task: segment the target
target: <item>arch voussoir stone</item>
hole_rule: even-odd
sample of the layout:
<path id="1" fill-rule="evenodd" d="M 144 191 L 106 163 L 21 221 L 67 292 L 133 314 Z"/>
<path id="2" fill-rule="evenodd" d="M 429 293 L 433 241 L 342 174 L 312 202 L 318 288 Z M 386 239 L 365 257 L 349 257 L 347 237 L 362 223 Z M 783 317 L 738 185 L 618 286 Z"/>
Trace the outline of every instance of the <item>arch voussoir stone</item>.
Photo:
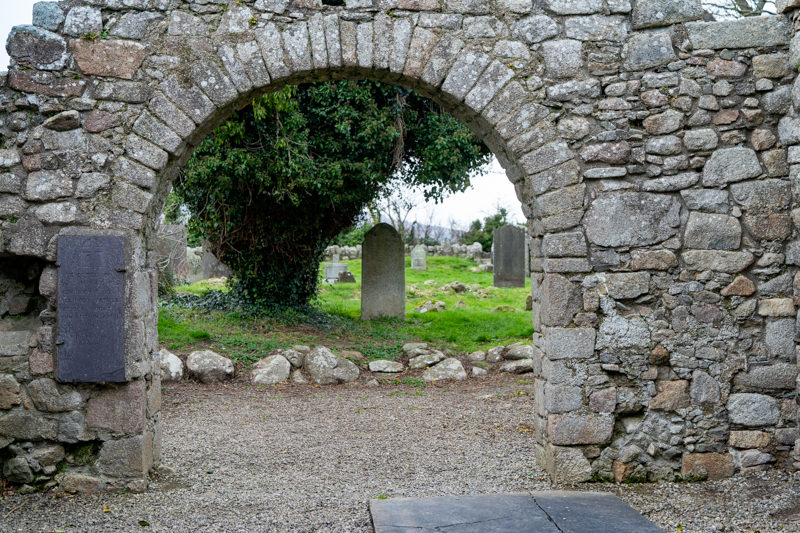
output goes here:
<path id="1" fill-rule="evenodd" d="M 528 219 L 533 305 L 534 399 L 526 416 L 535 423 L 531 451 L 557 481 L 671 479 L 678 475 L 720 477 L 754 469 L 800 465 L 796 394 L 796 312 L 800 242 L 795 183 L 800 167 L 800 122 L 795 117 L 796 59 L 791 47 L 795 1 L 781 5 L 782 15 L 722 23 L 702 22 L 700 2 L 678 2 L 666 13 L 659 2 L 595 0 L 489 0 L 360 0 L 339 8 L 308 1 L 211 3 L 191 0 L 68 0 L 36 4 L 31 25 L 14 28 L 7 42 L 13 65 L 0 81 L 0 461 L 12 455 L 38 476 L 54 475 L 27 458 L 27 450 L 42 446 L 91 447 L 98 460 L 55 476 L 57 482 L 140 489 L 159 456 L 161 431 L 154 237 L 171 179 L 206 134 L 254 97 L 296 83 L 334 79 L 370 79 L 403 85 L 437 101 L 481 136 L 506 170 Z M 122 237 L 125 249 L 119 265 L 125 296 L 116 309 L 124 317 L 123 384 L 58 383 L 64 307 L 59 309 L 59 244 L 67 237 Z"/>

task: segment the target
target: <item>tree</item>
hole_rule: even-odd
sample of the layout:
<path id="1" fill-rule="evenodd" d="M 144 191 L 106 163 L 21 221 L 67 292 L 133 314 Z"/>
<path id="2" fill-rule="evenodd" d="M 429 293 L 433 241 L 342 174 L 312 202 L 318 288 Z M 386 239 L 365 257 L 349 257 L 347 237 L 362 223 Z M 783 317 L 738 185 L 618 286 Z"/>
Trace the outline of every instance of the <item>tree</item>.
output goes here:
<path id="1" fill-rule="evenodd" d="M 316 292 L 319 266 L 325 247 L 345 229 L 352 227 L 366 206 L 389 193 L 394 179 L 424 192 L 426 199 L 438 200 L 448 193 L 466 189 L 471 175 L 489 160 L 491 153 L 466 127 L 445 113 L 440 107 L 406 89 L 372 82 L 318 82 L 284 89 L 259 98 L 218 127 L 198 147 L 175 184 L 175 192 L 192 213 L 190 228 L 198 230 L 211 242 L 213 252 L 234 271 L 234 290 L 246 301 L 264 306 L 303 307 Z"/>
<path id="2" fill-rule="evenodd" d="M 485 252 L 491 251 L 494 230 L 508 224 L 508 212 L 506 208 L 498 206 L 495 214 L 485 217 L 483 223 L 479 220 L 474 220 L 467 231 L 460 236 L 460 242 L 464 244 L 471 244 L 475 242 L 479 242 Z"/>
<path id="3" fill-rule="evenodd" d="M 754 16 L 759 16 L 765 14 L 775 14 L 775 4 L 774 0 L 704 0 L 703 5 L 711 14 L 720 19 L 731 18 L 738 18 Z"/>

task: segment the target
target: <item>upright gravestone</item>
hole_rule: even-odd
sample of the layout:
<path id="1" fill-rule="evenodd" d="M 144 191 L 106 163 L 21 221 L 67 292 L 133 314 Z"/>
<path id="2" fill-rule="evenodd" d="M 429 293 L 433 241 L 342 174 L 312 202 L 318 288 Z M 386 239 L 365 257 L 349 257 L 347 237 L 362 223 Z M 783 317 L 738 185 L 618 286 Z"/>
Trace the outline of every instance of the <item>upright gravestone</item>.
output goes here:
<path id="1" fill-rule="evenodd" d="M 411 268 L 416 271 L 427 271 L 427 249 L 425 245 L 419 244 L 414 247 L 411 252 Z"/>
<path id="2" fill-rule="evenodd" d="M 499 287 L 524 287 L 526 274 L 526 253 L 525 232 L 523 228 L 511 225 L 507 225 L 495 230 L 493 234 L 492 256 L 493 260 L 494 286 Z"/>
<path id="3" fill-rule="evenodd" d="M 340 262 L 340 256 L 338 253 L 334 253 L 332 257 L 333 262 L 324 264 L 325 275 L 324 284 L 333 284 L 338 283 L 342 273 L 348 272 L 348 264 Z"/>
<path id="4" fill-rule="evenodd" d="M 126 380 L 124 354 L 125 305 L 124 294 L 125 266 L 124 240 L 122 236 L 63 235 L 58 238 L 58 295 L 57 308 L 58 338 L 57 342 L 58 380 L 63 383 L 84 382 L 122 382 Z"/>
<path id="5" fill-rule="evenodd" d="M 404 247 L 398 232 L 390 225 L 380 222 L 365 235 L 363 246 L 362 270 L 361 317 L 363 321 L 383 317 L 405 317 L 405 290 Z"/>

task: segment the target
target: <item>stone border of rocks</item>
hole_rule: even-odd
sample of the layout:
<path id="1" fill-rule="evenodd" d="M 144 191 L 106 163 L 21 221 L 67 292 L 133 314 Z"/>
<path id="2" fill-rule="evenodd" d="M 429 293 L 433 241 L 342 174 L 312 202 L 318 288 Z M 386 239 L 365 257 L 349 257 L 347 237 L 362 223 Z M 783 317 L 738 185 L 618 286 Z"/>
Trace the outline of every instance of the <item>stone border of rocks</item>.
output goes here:
<path id="1" fill-rule="evenodd" d="M 517 374 L 528 374 L 534 371 L 534 349 L 532 345 L 518 343 L 507 346 L 497 346 L 485 351 L 477 351 L 467 354 L 457 354 L 445 349 L 441 350 L 424 343 L 406 343 L 396 360 L 367 360 L 359 351 L 341 350 L 338 355 L 325 346 L 313 347 L 302 345 L 276 350 L 245 372 L 254 384 L 271 385 L 290 382 L 297 384 L 334 385 L 359 381 L 375 387 L 384 379 L 400 380 L 406 378 L 420 379 L 428 383 L 484 377 L 495 371 Z M 209 350 L 194 351 L 186 359 L 185 365 L 181 358 L 162 348 L 160 355 L 162 382 L 175 382 L 185 377 L 204 383 L 218 383 L 236 378 L 233 360 Z"/>

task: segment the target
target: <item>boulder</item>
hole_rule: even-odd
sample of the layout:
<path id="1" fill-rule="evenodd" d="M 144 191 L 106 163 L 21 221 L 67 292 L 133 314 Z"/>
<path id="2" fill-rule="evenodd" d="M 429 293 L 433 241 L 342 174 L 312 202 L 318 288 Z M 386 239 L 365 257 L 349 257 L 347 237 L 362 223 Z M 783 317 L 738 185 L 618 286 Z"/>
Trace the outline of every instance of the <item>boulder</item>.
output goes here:
<path id="1" fill-rule="evenodd" d="M 500 372 L 514 373 L 518 374 L 530 372 L 534 370 L 533 359 L 520 359 L 518 360 L 508 361 L 502 364 L 499 368 Z"/>
<path id="2" fill-rule="evenodd" d="M 183 361 L 174 354 L 165 349 L 161 349 L 159 353 L 160 358 L 161 382 L 180 381 L 183 377 Z"/>
<path id="3" fill-rule="evenodd" d="M 442 361 L 445 357 L 443 353 L 437 350 L 429 350 L 409 360 L 409 368 L 414 369 L 424 368 L 433 365 Z"/>
<path id="4" fill-rule="evenodd" d="M 533 359 L 534 355 L 534 349 L 532 345 L 515 344 L 508 347 L 503 357 L 508 360 L 514 360 Z"/>
<path id="5" fill-rule="evenodd" d="M 466 379 L 467 375 L 465 370 L 459 360 L 455 358 L 447 358 L 423 372 L 422 379 L 427 382 L 449 380 L 461 380 Z"/>
<path id="6" fill-rule="evenodd" d="M 234 366 L 231 360 L 212 351 L 209 350 L 193 351 L 187 359 L 186 365 L 189 375 L 203 383 L 215 383 L 224 381 L 232 378 L 234 373 Z"/>
<path id="7" fill-rule="evenodd" d="M 305 358 L 304 367 L 314 382 L 323 385 L 336 384 L 350 382 L 356 380 L 360 373 L 358 367 L 350 361 L 334 354 L 327 347 L 317 347 L 310 351 Z"/>
<path id="8" fill-rule="evenodd" d="M 270 356 L 259 361 L 255 366 L 253 372 L 253 382 L 257 384 L 275 384 L 288 380 L 292 366 L 290 362 L 281 354 Z"/>
<path id="9" fill-rule="evenodd" d="M 395 361 L 383 360 L 377 360 L 369 363 L 369 369 L 371 372 L 394 373 L 398 373 L 403 372 L 404 368 L 403 364 Z"/>

